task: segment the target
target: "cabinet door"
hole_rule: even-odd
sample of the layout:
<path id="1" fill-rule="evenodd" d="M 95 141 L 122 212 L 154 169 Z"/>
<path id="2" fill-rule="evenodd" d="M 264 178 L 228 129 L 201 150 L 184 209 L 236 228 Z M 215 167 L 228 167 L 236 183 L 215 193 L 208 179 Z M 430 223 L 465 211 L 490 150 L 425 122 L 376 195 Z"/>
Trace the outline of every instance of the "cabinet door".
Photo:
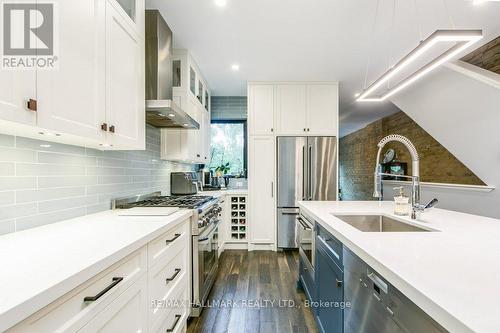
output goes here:
<path id="1" fill-rule="evenodd" d="M 36 72 L 27 70 L 0 70 L 0 120 L 5 120 L 32 126 L 36 125 L 36 112 L 27 109 L 27 101 L 30 99 L 36 99 Z"/>
<path id="2" fill-rule="evenodd" d="M 256 136 L 250 137 L 249 144 L 249 198 L 249 202 L 248 206 L 250 211 L 249 221 L 250 241 L 254 244 L 275 244 L 275 193 L 274 174 L 275 164 L 274 149 L 275 145 L 273 136 Z"/>
<path id="3" fill-rule="evenodd" d="M 211 156 L 211 123 L 210 112 L 208 111 L 204 111 L 204 143 L 203 141 L 204 149 L 204 163 L 209 163 Z"/>
<path id="4" fill-rule="evenodd" d="M 130 24 L 129 19 L 123 11 L 118 11 L 110 1 L 106 1 L 106 121 L 109 127 L 108 142 L 116 148 L 129 149 L 145 149 L 145 113 L 144 42 Z"/>
<path id="5" fill-rule="evenodd" d="M 67 1 L 59 1 L 58 6 L 60 23 L 58 69 L 54 70 L 39 70 L 37 74 L 38 126 L 47 129 L 79 136 L 83 138 L 103 142 L 105 138 L 105 132 L 101 130 L 101 123 L 105 122 L 105 85 L 105 51 L 104 47 L 105 43 L 104 29 L 105 19 L 105 2 L 98 0 L 82 0 L 77 2 Z"/>
<path id="6" fill-rule="evenodd" d="M 181 146 L 181 160 L 191 163 L 197 162 L 201 157 L 199 146 L 201 141 L 199 136 L 202 127 L 200 125 L 200 129 L 194 129 L 180 130 Z M 189 96 L 187 105 L 188 109 L 186 110 L 193 118 L 195 120 L 202 125 L 200 121 L 200 112 L 198 102 L 195 97 Z"/>
<path id="7" fill-rule="evenodd" d="M 275 106 L 274 89 L 274 85 L 269 84 L 253 85 L 253 84 L 249 86 L 248 99 L 248 104 L 249 112 L 248 110 L 249 133 L 251 135 L 272 135 L 274 130 L 274 112 Z"/>
<path id="8" fill-rule="evenodd" d="M 147 332 L 147 313 L 148 309 L 147 298 L 147 278 L 144 274 L 140 279 L 119 296 L 115 301 L 108 306 L 105 310 L 101 312 L 91 321 L 78 332 L 84 333 L 114 333 L 118 332 L 123 333 L 128 333 Z"/>
<path id="9" fill-rule="evenodd" d="M 338 136 L 338 84 L 312 84 L 307 87 L 308 96 L 307 97 L 307 129 L 308 135 Z"/>
<path id="10" fill-rule="evenodd" d="M 307 128 L 306 123 L 306 111 L 307 107 L 306 98 L 306 85 L 298 84 L 283 84 L 277 86 L 276 90 L 277 92 L 277 134 L 286 135 L 303 135 L 306 131 Z"/>
<path id="11" fill-rule="evenodd" d="M 315 279 L 317 291 L 316 297 L 316 301 L 323 302 L 324 306 L 319 306 L 316 310 L 317 321 L 321 332 L 328 333 L 341 333 L 343 329 L 343 310 L 339 307 L 333 306 L 334 302 L 343 302 L 343 272 L 328 255 L 318 239 L 316 240 L 316 256 Z M 325 306 L 325 304 L 333 304 L 329 306 Z"/>

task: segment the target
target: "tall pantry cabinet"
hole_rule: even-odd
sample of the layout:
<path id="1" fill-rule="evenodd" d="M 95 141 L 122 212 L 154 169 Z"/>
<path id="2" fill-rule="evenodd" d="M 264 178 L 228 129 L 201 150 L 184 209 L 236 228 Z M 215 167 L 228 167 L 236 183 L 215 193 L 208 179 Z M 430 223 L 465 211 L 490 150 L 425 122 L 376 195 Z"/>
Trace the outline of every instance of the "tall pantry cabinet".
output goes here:
<path id="1" fill-rule="evenodd" d="M 281 136 L 338 136 L 338 82 L 249 82 L 248 87 L 248 155 L 249 219 L 249 250 L 276 250 L 277 227 L 276 220 L 276 137 Z"/>

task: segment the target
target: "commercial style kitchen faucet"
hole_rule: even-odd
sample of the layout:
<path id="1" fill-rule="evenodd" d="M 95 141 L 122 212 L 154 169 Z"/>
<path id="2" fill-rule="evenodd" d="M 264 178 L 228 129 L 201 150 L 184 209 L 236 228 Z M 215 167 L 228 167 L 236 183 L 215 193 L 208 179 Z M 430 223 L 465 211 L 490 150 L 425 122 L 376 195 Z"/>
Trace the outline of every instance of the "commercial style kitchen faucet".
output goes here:
<path id="1" fill-rule="evenodd" d="M 412 192 L 411 199 L 411 205 L 412 209 L 411 216 L 412 219 L 417 219 L 417 213 L 422 212 L 426 209 L 434 207 L 438 203 L 438 199 L 435 198 L 426 205 L 420 204 L 420 187 L 419 164 L 419 155 L 413 143 L 407 138 L 403 136 L 394 134 L 385 137 L 378 143 L 379 151 L 378 149 L 374 178 L 374 191 L 373 196 L 383 201 L 383 194 L 382 177 L 385 176 L 396 177 L 394 176 L 411 179 L 412 183 L 411 188 Z M 381 151 L 386 144 L 392 141 L 396 141 L 401 143 L 409 150 L 412 160 L 412 176 L 402 175 L 396 175 L 382 172 L 382 167 L 380 160 Z"/>

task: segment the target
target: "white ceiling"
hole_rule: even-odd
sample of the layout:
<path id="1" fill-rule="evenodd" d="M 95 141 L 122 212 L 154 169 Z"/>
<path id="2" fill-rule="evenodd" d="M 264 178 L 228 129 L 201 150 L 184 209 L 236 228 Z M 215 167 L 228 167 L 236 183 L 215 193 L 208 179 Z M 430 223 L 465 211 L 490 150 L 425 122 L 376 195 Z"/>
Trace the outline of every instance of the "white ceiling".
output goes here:
<path id="1" fill-rule="evenodd" d="M 159 9 L 174 33 L 174 47 L 189 49 L 206 77 L 214 95 L 225 96 L 237 96 L 246 95 L 246 81 L 340 81 L 341 133 L 349 133 L 385 115 L 398 111 L 392 103 L 356 103 L 353 95 L 364 87 L 366 68 L 368 67 L 367 84 L 371 82 L 418 44 L 420 34 L 424 38 L 437 29 L 483 29 L 484 43 L 500 35 L 500 2 L 490 2 L 477 6 L 466 0 L 416 0 L 417 10 L 412 0 L 379 0 L 379 11 L 374 25 L 377 0 L 228 0 L 225 8 L 216 7 L 213 0 L 147 0 L 147 7 Z M 232 63 L 240 64 L 240 72 L 231 71 Z"/>

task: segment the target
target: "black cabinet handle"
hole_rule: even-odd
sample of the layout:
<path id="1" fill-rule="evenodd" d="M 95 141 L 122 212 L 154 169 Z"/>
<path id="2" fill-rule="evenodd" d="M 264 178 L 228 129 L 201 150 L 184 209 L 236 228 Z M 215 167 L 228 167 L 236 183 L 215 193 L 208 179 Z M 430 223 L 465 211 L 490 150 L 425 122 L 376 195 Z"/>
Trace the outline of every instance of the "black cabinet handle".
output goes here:
<path id="1" fill-rule="evenodd" d="M 168 240 L 166 240 L 166 244 L 168 245 L 170 243 L 174 241 L 182 235 L 180 234 L 175 234 L 174 237 Z"/>
<path id="2" fill-rule="evenodd" d="M 37 110 L 37 100 L 33 99 L 30 98 L 27 102 L 27 108 L 28 110 L 36 112 Z"/>
<path id="3" fill-rule="evenodd" d="M 97 300 L 109 291 L 123 280 L 123 277 L 113 277 L 112 280 L 113 282 L 95 296 L 88 296 L 84 298 L 84 302 L 93 302 Z"/>
<path id="4" fill-rule="evenodd" d="M 342 285 L 343 281 L 336 279 L 336 283 L 337 287 L 340 287 L 338 288 L 342 287 Z"/>
<path id="5" fill-rule="evenodd" d="M 166 283 L 168 284 L 170 282 L 174 280 L 181 271 L 181 269 L 177 268 L 176 267 L 175 272 L 171 277 L 166 279 Z"/>
<path id="6" fill-rule="evenodd" d="M 109 127 L 109 132 L 114 133 L 115 133 L 115 127 L 116 126 L 112 125 Z"/>
<path id="7" fill-rule="evenodd" d="M 108 126 L 107 123 L 102 123 L 101 126 L 101 130 L 106 131 L 108 130 Z"/>
<path id="8" fill-rule="evenodd" d="M 172 327 L 166 330 L 166 332 L 173 332 L 179 321 L 181 317 L 181 315 L 175 315 L 175 320 Z"/>

